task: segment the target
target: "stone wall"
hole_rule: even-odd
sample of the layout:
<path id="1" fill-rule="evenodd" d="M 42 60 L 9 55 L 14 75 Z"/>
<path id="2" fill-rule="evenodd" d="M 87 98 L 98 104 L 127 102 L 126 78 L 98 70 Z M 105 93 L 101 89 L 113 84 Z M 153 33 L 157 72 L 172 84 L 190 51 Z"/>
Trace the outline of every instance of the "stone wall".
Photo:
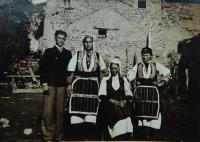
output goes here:
<path id="1" fill-rule="evenodd" d="M 132 66 L 134 53 L 140 61 L 140 49 L 146 45 L 146 38 L 148 33 L 150 33 L 150 46 L 154 51 L 154 59 L 163 63 L 167 63 L 167 54 L 177 48 L 178 41 L 191 37 L 200 31 L 198 21 L 200 24 L 200 5 L 161 3 L 161 0 L 147 0 L 147 8 L 137 8 L 137 0 L 72 0 L 71 3 L 72 8 L 65 8 L 63 4 L 62 0 L 48 0 L 47 5 L 43 41 L 42 48 L 52 47 L 54 43 L 54 34 L 55 30 L 62 29 L 68 33 L 68 37 L 66 43 L 66 47 L 74 52 L 82 48 L 81 40 L 84 35 L 91 34 L 96 37 L 96 42 L 95 46 L 96 50 L 100 52 L 103 57 L 107 62 L 115 56 L 120 56 L 120 59 L 123 65 L 123 69 L 127 69 L 125 65 Z M 101 28 L 108 28 L 107 37 L 105 38 L 99 37 L 97 29 L 92 28 L 95 26 Z"/>

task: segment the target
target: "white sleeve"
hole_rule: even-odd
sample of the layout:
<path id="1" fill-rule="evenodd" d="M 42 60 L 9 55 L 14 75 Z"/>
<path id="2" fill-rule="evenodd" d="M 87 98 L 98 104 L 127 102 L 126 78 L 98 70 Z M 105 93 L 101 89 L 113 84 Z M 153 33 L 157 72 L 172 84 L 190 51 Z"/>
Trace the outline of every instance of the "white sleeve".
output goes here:
<path id="1" fill-rule="evenodd" d="M 128 96 L 133 96 L 133 94 L 130 88 L 130 85 L 126 78 L 124 76 L 123 81 L 124 79 L 124 83 L 125 95 Z"/>
<path id="2" fill-rule="evenodd" d="M 68 66 L 67 70 L 69 71 L 73 71 L 71 72 L 75 71 L 77 63 L 77 53 L 73 55 L 68 65 Z"/>
<path id="3" fill-rule="evenodd" d="M 102 57 L 100 55 L 99 57 L 99 61 L 100 69 L 101 71 L 107 68 L 106 67 L 106 66 L 104 61 Z"/>
<path id="4" fill-rule="evenodd" d="M 168 68 L 163 65 L 159 63 L 156 63 L 156 68 L 160 75 L 162 75 L 169 78 L 171 77 L 171 72 Z"/>
<path id="5" fill-rule="evenodd" d="M 133 81 L 136 77 L 137 71 L 137 65 L 136 65 L 131 69 L 129 70 L 127 74 L 127 78 L 129 81 Z"/>
<path id="6" fill-rule="evenodd" d="M 101 81 L 100 87 L 99 90 L 98 96 L 105 95 L 103 96 L 107 96 L 107 90 L 106 92 L 107 85 L 106 81 L 108 80 L 108 77 L 104 77 Z"/>

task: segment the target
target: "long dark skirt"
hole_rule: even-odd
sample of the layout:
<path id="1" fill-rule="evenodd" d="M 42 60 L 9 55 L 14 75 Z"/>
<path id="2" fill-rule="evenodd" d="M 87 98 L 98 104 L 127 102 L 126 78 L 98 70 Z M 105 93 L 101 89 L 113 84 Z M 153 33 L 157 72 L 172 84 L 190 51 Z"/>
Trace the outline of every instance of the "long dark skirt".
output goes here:
<path id="1" fill-rule="evenodd" d="M 127 117 L 131 117 L 131 111 L 130 106 L 131 105 L 127 104 L 123 107 L 112 104 L 114 103 L 108 102 L 105 105 L 105 112 L 106 120 L 110 128 L 114 128 L 112 127 L 120 120 L 126 119 Z"/>

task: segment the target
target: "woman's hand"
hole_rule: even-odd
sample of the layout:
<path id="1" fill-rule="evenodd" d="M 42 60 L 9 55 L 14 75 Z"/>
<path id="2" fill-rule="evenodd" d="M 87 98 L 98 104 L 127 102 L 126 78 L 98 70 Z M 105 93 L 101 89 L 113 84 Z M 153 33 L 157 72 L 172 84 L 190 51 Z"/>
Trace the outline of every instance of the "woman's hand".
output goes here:
<path id="1" fill-rule="evenodd" d="M 168 83 L 164 80 L 163 80 L 156 85 L 159 87 L 161 87 L 166 85 Z"/>
<path id="2" fill-rule="evenodd" d="M 107 68 L 101 71 L 101 77 L 108 77 L 109 76 L 109 72 Z"/>
<path id="3" fill-rule="evenodd" d="M 125 100 L 120 101 L 120 104 L 119 104 L 122 108 L 126 105 L 127 101 Z"/>
<path id="4" fill-rule="evenodd" d="M 115 105 L 119 106 L 120 104 L 120 102 L 113 99 L 109 99 L 109 101 Z"/>
<path id="5" fill-rule="evenodd" d="M 67 93 L 68 95 L 72 94 L 73 90 L 72 92 L 72 85 L 70 84 L 68 84 L 67 89 L 66 87 Z"/>

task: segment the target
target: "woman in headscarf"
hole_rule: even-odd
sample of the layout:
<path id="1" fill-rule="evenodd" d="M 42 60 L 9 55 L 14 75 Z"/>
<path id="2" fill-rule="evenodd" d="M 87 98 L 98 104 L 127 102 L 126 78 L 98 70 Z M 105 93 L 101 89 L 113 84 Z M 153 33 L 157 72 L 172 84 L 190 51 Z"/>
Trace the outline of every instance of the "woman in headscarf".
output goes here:
<path id="1" fill-rule="evenodd" d="M 68 66 L 68 71 L 72 72 L 72 75 L 76 76 L 85 77 L 96 77 L 100 78 L 100 76 L 103 72 L 104 75 L 105 71 L 107 74 L 107 69 L 104 61 L 100 54 L 95 50 L 95 39 L 94 37 L 90 35 L 86 35 L 82 40 L 83 45 L 82 50 L 77 52 L 72 58 Z"/>
<path id="2" fill-rule="evenodd" d="M 160 111 L 157 119 L 153 119 L 139 118 L 138 121 L 137 127 L 135 127 L 136 133 L 138 133 L 138 137 L 147 140 L 153 139 L 154 140 L 158 138 L 161 127 L 161 119 L 162 121 L 161 112 L 163 107 L 163 103 L 166 101 L 165 99 L 161 93 L 162 93 L 161 89 L 166 85 L 167 85 L 170 79 L 171 75 L 170 70 L 162 64 L 152 61 L 153 53 L 152 49 L 148 47 L 144 47 L 141 51 L 142 61 L 137 64 L 131 69 L 128 71 L 127 76 L 128 80 L 131 81 L 135 80 L 137 86 L 141 85 L 152 86 L 157 86 L 159 90 L 160 95 L 160 99 L 161 109 Z M 159 83 L 157 77 L 157 76 L 160 75 L 161 77 Z"/>
<path id="3" fill-rule="evenodd" d="M 108 71 L 106 67 L 105 63 L 103 59 L 99 53 L 95 51 L 95 39 L 93 36 L 87 35 L 82 39 L 82 50 L 77 52 L 72 58 L 69 63 L 68 67 L 68 71 L 71 72 L 71 76 L 68 78 L 68 82 L 73 82 L 73 81 L 76 77 L 89 78 L 93 77 L 98 79 L 99 82 L 102 74 L 103 75 L 108 74 Z M 74 127 L 76 132 L 76 136 L 80 135 L 79 141 L 80 140 L 86 138 L 97 139 L 98 132 L 96 132 L 96 121 L 96 115 L 88 114 L 71 114 L 70 118 L 70 122 Z M 98 95 L 98 86 L 95 88 L 90 89 L 92 85 L 89 84 L 91 83 L 84 83 L 81 85 L 85 87 L 80 87 L 75 91 L 80 92 L 82 93 L 80 94 L 87 94 Z M 69 94 L 72 93 L 72 84 L 68 84 L 67 90 Z M 84 107 L 85 103 L 79 103 L 79 107 Z"/>
<path id="4" fill-rule="evenodd" d="M 107 126 L 110 137 L 115 140 L 128 140 L 131 136 L 133 132 L 133 126 L 131 120 L 131 107 L 130 102 L 132 99 L 133 94 L 132 93 L 129 87 L 129 84 L 126 78 L 121 76 L 120 72 L 121 70 L 121 65 L 120 61 L 116 58 L 112 60 L 111 60 L 109 65 L 110 71 L 110 76 L 103 79 L 100 86 L 99 93 L 99 97 L 101 101 L 101 105 L 102 105 L 104 112 L 103 116 L 104 121 L 106 121 Z"/>

